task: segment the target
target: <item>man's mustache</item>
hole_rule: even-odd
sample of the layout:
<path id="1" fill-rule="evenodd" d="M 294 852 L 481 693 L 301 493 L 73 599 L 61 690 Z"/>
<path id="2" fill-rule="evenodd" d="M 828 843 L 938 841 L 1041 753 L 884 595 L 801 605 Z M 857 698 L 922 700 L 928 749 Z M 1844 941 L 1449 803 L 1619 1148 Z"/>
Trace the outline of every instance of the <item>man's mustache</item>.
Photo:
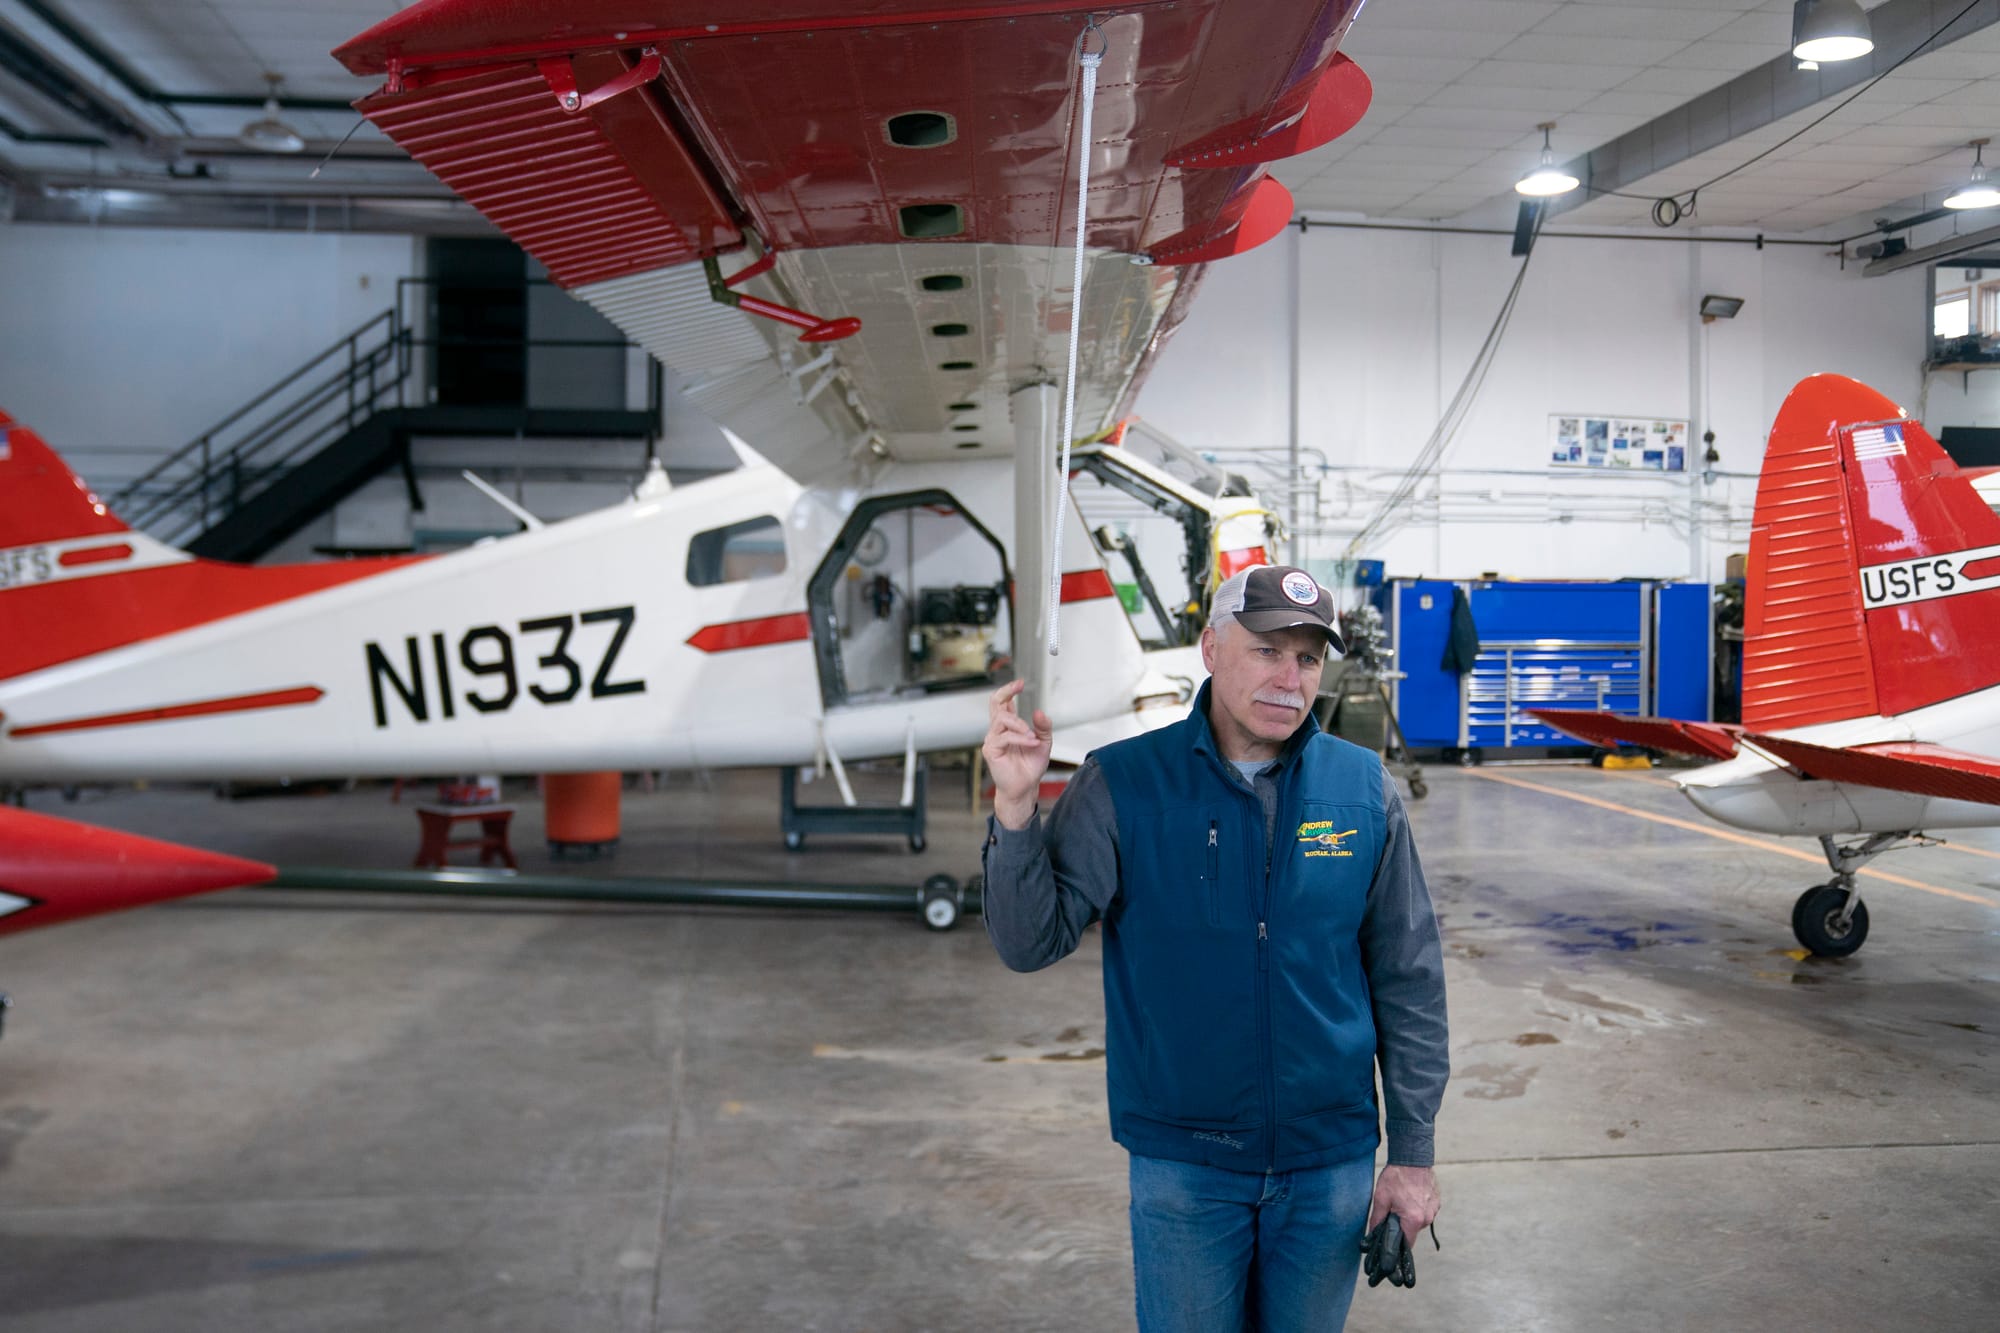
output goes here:
<path id="1" fill-rule="evenodd" d="M 1306 700 L 1302 693 L 1294 692 L 1260 691 L 1253 695 L 1253 701 L 1296 710 L 1306 707 Z"/>

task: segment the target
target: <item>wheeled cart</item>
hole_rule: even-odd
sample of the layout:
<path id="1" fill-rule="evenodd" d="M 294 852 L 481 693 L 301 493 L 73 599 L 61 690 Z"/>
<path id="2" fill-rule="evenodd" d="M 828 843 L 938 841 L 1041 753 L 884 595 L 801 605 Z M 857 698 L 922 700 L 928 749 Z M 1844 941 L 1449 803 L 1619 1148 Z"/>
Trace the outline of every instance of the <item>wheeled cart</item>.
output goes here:
<path id="1" fill-rule="evenodd" d="M 904 836 L 913 852 L 924 851 L 927 816 L 927 764 L 918 759 L 910 786 L 908 803 L 893 805 L 802 805 L 797 802 L 798 767 L 785 767 L 781 775 L 781 827 L 786 848 L 795 851 L 802 849 L 807 834 L 883 834 Z"/>

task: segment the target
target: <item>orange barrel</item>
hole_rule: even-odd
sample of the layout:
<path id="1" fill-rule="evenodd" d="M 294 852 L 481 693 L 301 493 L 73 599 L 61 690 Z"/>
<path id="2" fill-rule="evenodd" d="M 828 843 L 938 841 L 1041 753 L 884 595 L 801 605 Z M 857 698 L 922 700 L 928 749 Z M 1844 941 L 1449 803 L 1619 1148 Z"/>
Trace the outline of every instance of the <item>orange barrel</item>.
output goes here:
<path id="1" fill-rule="evenodd" d="M 621 772 L 603 772 L 552 774 L 544 775 L 545 836 L 553 852 L 576 848 L 607 848 L 617 843 L 620 833 Z"/>

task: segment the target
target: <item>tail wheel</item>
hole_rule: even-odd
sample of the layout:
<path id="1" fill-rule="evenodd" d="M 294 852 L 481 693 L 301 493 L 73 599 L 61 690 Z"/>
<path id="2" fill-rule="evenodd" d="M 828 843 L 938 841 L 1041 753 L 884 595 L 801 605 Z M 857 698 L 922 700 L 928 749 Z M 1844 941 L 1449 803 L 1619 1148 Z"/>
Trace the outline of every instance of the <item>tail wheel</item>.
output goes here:
<path id="1" fill-rule="evenodd" d="M 1846 957 L 1857 951 L 1866 939 L 1869 927 L 1866 903 L 1857 903 L 1844 925 L 1841 918 L 1847 907 L 1849 892 L 1835 883 L 1810 887 L 1798 899 L 1793 910 L 1792 924 L 1795 935 L 1801 945 L 1819 957 Z"/>

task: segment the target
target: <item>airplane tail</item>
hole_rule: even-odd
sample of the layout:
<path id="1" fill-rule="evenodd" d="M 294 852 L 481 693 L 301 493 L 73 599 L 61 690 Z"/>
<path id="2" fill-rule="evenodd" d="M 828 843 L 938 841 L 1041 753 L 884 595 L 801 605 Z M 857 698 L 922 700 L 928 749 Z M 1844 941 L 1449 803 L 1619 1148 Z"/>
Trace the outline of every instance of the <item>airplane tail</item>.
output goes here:
<path id="1" fill-rule="evenodd" d="M 0 410 L 0 588 L 16 587 L 35 572 L 29 569 L 15 569 L 7 556 L 14 552 L 45 547 L 71 539 L 114 535 L 129 531 L 36 434 Z"/>
<path id="2" fill-rule="evenodd" d="M 1762 732 L 1861 717 L 1898 714 L 2000 684 L 2000 519 L 1925 429 L 1879 392 L 1843 376 L 1809 376 L 1790 393 L 1774 422 L 1758 487 L 1748 568 L 1742 710 L 1744 727 Z"/>
<path id="3" fill-rule="evenodd" d="M 408 563 L 412 556 L 252 568 L 203 560 L 128 528 L 36 434 L 0 411 L 0 680 L 240 613 Z"/>

